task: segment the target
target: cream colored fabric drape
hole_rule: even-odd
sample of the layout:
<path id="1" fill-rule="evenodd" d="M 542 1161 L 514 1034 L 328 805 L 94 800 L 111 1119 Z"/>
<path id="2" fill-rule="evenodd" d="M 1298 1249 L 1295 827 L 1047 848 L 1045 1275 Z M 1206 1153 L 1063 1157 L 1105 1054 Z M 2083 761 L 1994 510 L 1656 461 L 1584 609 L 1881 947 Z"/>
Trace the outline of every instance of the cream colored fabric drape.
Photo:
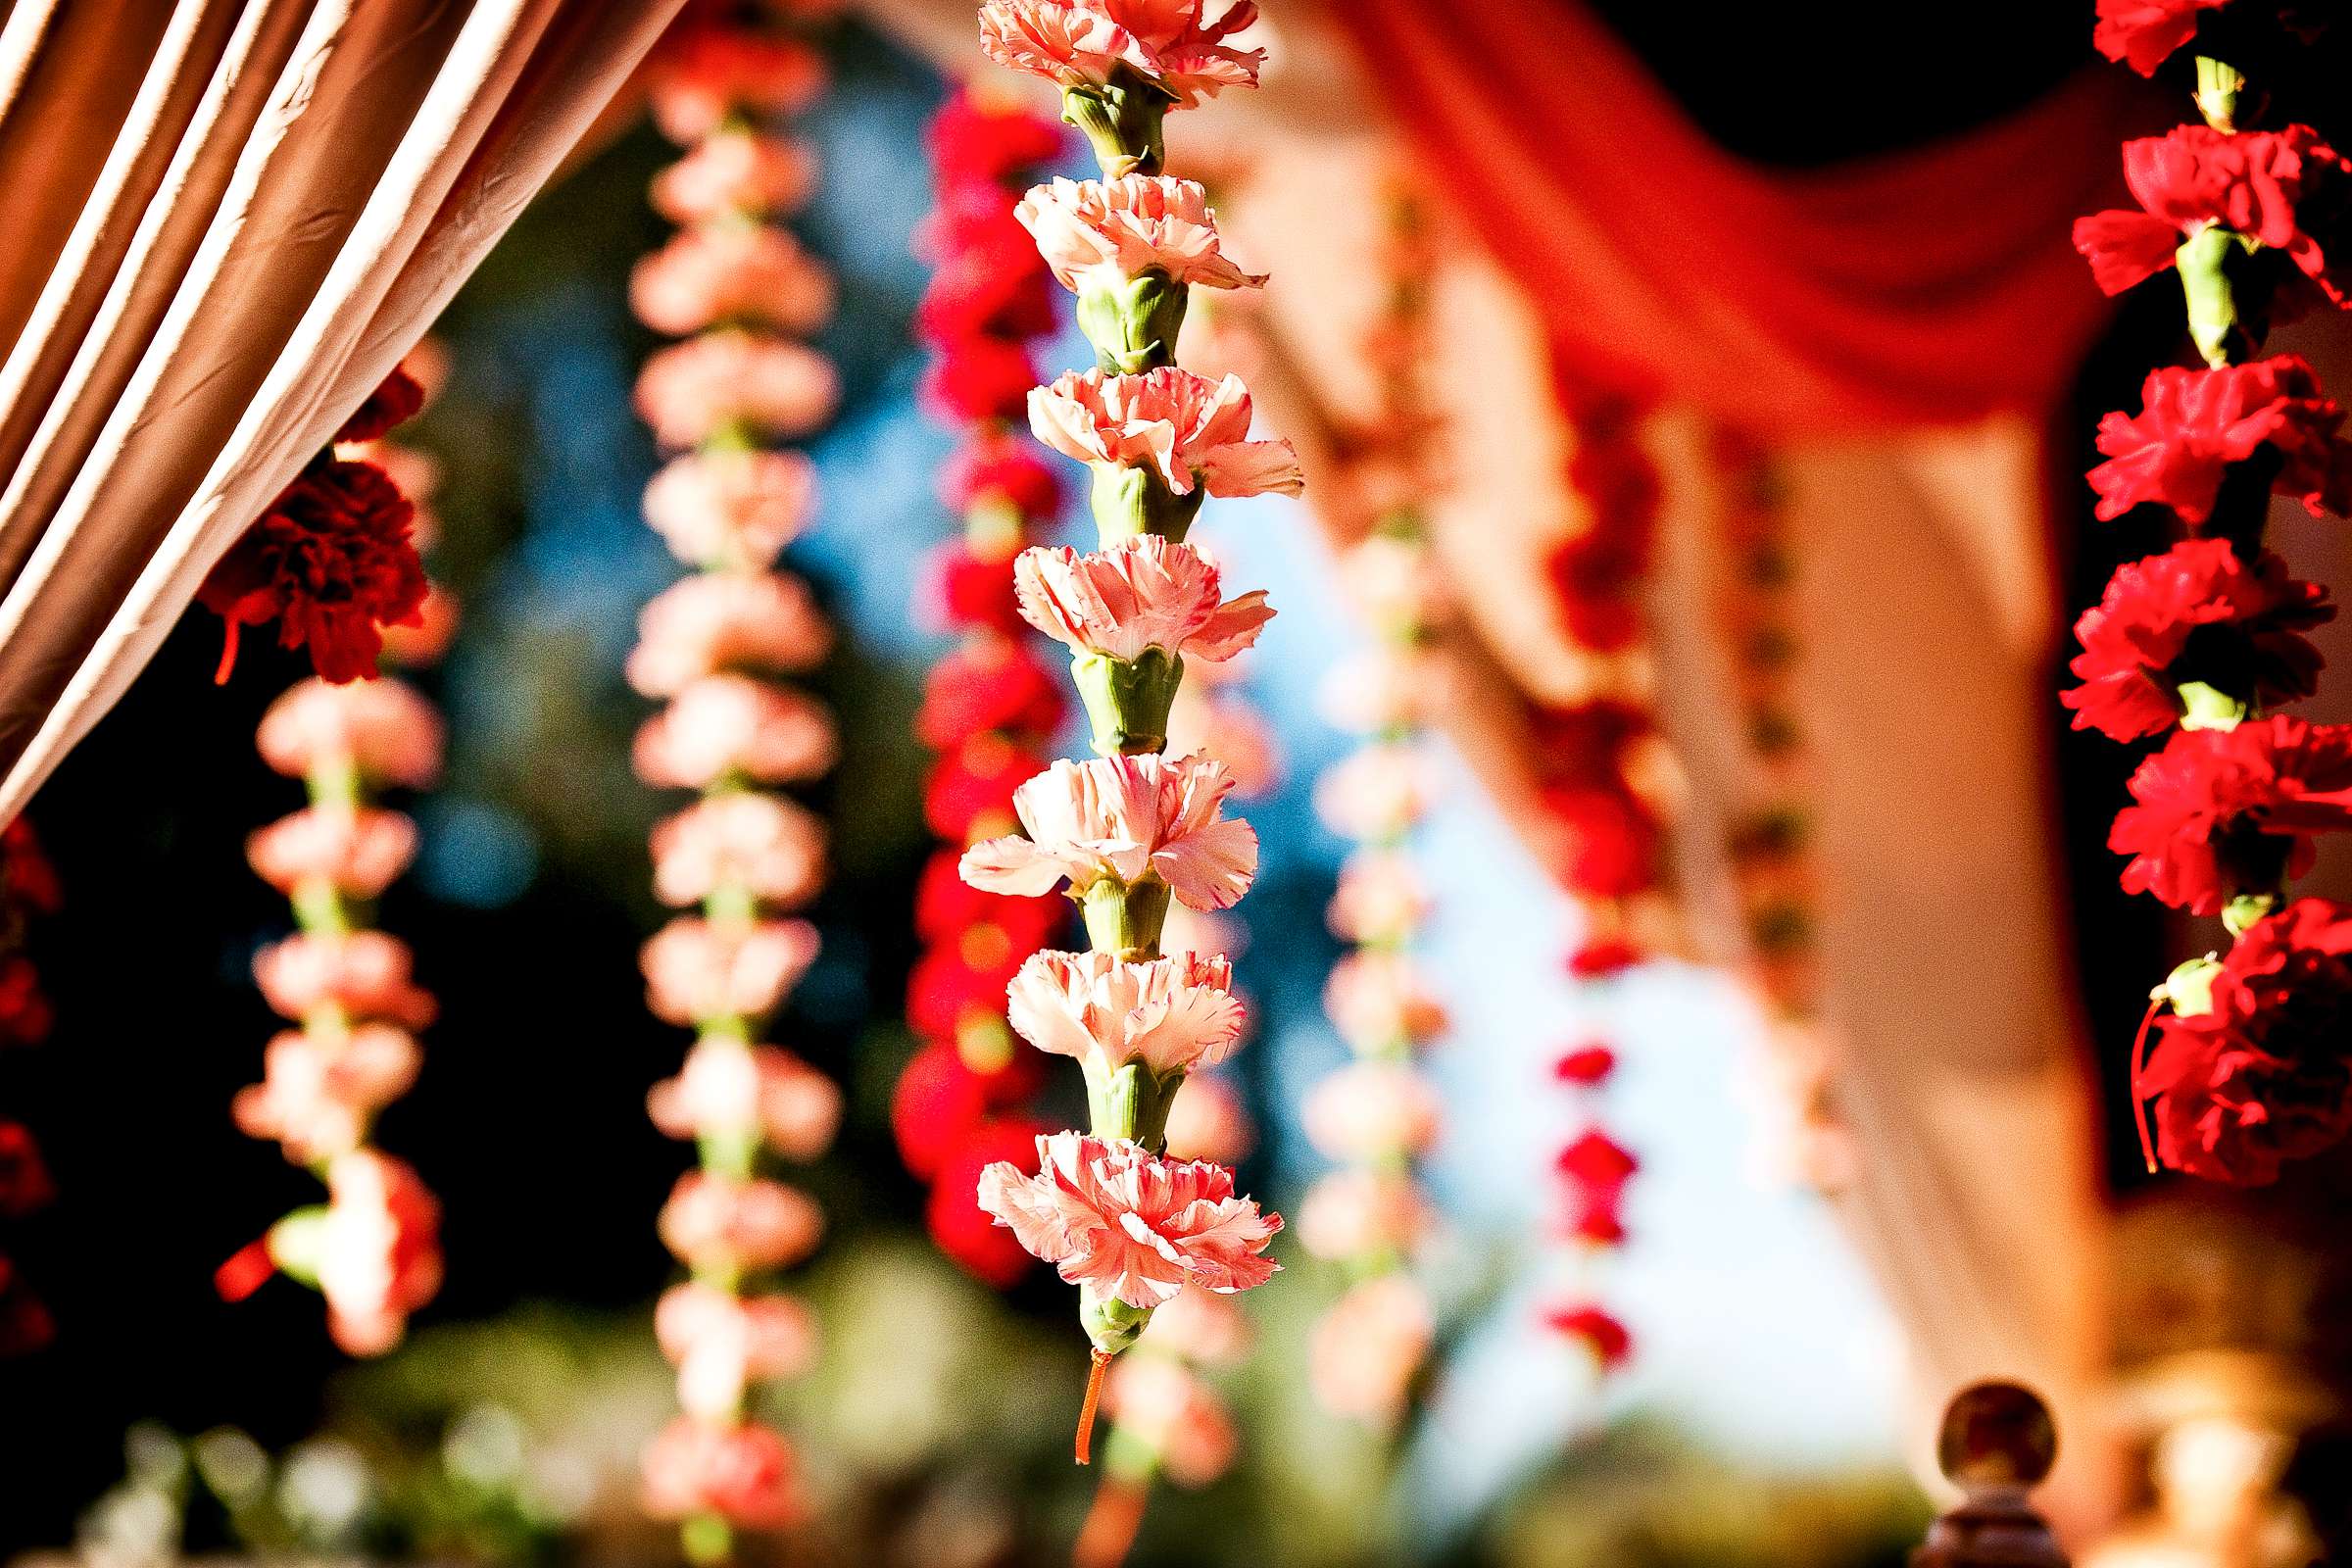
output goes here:
<path id="1" fill-rule="evenodd" d="M 122 694 L 185 607 L 211 564 L 410 347 L 627 77 L 682 0 L 13 0 L 0 26 L 0 191 L 7 193 L 0 270 L 0 820 L 15 814 L 64 755 Z"/>

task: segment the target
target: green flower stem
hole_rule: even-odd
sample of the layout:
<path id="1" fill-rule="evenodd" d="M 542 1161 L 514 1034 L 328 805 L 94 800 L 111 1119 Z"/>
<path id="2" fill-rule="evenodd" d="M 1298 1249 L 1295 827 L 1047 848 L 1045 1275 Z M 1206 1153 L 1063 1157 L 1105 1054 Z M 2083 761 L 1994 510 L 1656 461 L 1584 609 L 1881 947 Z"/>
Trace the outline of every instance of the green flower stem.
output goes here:
<path id="1" fill-rule="evenodd" d="M 2176 250 L 2176 268 L 2181 280 L 2191 340 L 2211 368 L 2220 368 L 2245 357 L 2251 345 L 2250 335 L 2242 321 L 2230 270 L 2233 263 L 2248 253 L 2254 242 L 2215 223 L 2197 231 Z"/>
<path id="2" fill-rule="evenodd" d="M 1111 1070 L 1092 1056 L 1083 1063 L 1089 1098 L 1091 1130 L 1099 1138 L 1132 1141 L 1155 1155 L 1164 1152 L 1166 1121 L 1176 1095 L 1186 1076 L 1181 1069 L 1161 1077 L 1140 1063 L 1129 1063 Z"/>
<path id="3" fill-rule="evenodd" d="M 1154 82 L 1123 64 L 1114 69 L 1106 85 L 1064 88 L 1062 119 L 1085 134 L 1107 180 L 1130 173 L 1158 174 L 1164 164 L 1164 116 L 1175 100 Z"/>
<path id="4" fill-rule="evenodd" d="M 1170 711 L 1185 670 L 1181 657 L 1158 648 L 1147 648 L 1135 661 L 1124 661 L 1094 653 L 1081 654 L 1072 661 L 1073 678 L 1092 727 L 1091 743 L 1099 756 L 1135 755 L 1162 752 L 1166 747 Z"/>
<path id="5" fill-rule="evenodd" d="M 1108 464 L 1095 464 L 1090 497 L 1101 545 L 1104 548 L 1151 533 L 1181 544 L 1206 497 L 1199 485 L 1180 497 L 1151 468 Z"/>
<path id="6" fill-rule="evenodd" d="M 1148 878 L 1131 886 L 1106 877 L 1088 885 L 1079 898 L 1092 950 L 1140 960 L 1157 956 L 1171 891 L 1166 883 Z"/>
<path id="7" fill-rule="evenodd" d="M 2227 133 L 2234 132 L 2241 99 L 2246 87 L 2246 77 L 2232 66 L 2218 59 L 2201 55 L 2195 61 L 2196 80 L 2195 101 L 2207 123 L 2214 129 Z"/>
<path id="8" fill-rule="evenodd" d="M 1140 374 L 1174 365 L 1177 340 L 1189 306 L 1189 288 L 1154 268 L 1117 284 L 1089 287 L 1079 295 L 1076 312 L 1077 323 L 1097 352 L 1099 368 L 1106 374 Z"/>

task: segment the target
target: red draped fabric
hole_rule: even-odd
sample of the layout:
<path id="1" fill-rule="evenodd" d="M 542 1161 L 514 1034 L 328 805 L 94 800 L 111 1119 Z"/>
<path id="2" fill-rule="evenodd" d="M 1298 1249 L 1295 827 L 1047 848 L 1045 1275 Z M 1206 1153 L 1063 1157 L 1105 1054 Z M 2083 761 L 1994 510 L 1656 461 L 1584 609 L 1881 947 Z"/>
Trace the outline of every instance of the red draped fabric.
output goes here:
<path id="1" fill-rule="evenodd" d="M 1352 0 L 1327 9 L 1356 46 L 1430 171 L 1533 301 L 1576 372 L 1646 397 L 1688 404 L 1761 434 L 1783 436 L 1964 421 L 2000 410 L 2042 413 L 2063 388 L 2108 310 L 2067 240 L 2073 218 L 2117 203 L 2120 138 L 2129 133 L 2134 96 L 2122 72 L 2089 72 L 2015 117 L 1941 144 L 1821 171 L 1765 170 L 1729 155 L 1698 128 L 1621 40 L 1574 0 Z"/>

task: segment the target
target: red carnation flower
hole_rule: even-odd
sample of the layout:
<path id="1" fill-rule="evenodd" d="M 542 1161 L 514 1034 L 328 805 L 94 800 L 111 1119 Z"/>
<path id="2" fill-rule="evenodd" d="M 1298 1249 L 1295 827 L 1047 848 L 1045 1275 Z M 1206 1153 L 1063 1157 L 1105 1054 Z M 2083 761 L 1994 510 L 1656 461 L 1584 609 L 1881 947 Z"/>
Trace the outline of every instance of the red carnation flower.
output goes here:
<path id="1" fill-rule="evenodd" d="M 1011 1230 L 1000 1225 L 978 1205 L 977 1193 L 981 1172 L 993 1163 L 1008 1161 L 1027 1176 L 1039 1171 L 1037 1140 L 1047 1129 L 1022 1117 L 981 1122 L 942 1159 L 925 1212 L 926 1227 L 942 1252 L 978 1279 L 998 1289 L 1009 1288 L 1029 1270 L 1034 1260 Z"/>
<path id="2" fill-rule="evenodd" d="M 2266 549 L 2248 563 L 2225 540 L 2187 540 L 2165 553 L 2119 566 L 2097 606 L 2084 612 L 2074 627 L 2083 650 L 2068 666 L 2083 683 L 2059 694 L 2075 714 L 2074 724 L 2127 742 L 2170 729 L 2181 716 L 2178 688 L 2196 681 L 2264 710 L 2312 695 L 2324 659 L 2303 632 L 2334 618 L 2326 587 L 2291 577 L 2283 560 Z"/>
<path id="3" fill-rule="evenodd" d="M 893 1088 L 890 1121 L 903 1163 L 915 1175 L 929 1181 L 937 1172 L 949 1152 L 969 1134 L 985 1116 L 988 1098 L 978 1077 L 963 1061 L 952 1041 L 927 1045 L 908 1060 Z"/>
<path id="4" fill-rule="evenodd" d="M 926 863 L 917 883 L 914 923 L 917 935 L 929 946 L 959 941 L 965 933 L 984 926 L 999 932 L 1011 950 L 1025 956 L 1055 942 L 1070 917 L 1068 902 L 1056 896 L 1017 897 L 975 889 L 959 875 L 959 851 L 950 847 L 935 853 Z"/>
<path id="5" fill-rule="evenodd" d="M 55 1199 L 55 1187 L 29 1129 L 16 1121 L 0 1121 L 0 1216 L 20 1218 L 47 1205 Z"/>
<path id="6" fill-rule="evenodd" d="M 2105 293 L 2116 294 L 2174 265 L 2175 252 L 2186 237 L 2216 224 L 2280 253 L 2338 306 L 2347 302 L 2343 281 L 2331 274 L 2328 254 L 2343 236 L 2348 202 L 2352 202 L 2352 168 L 2312 126 L 2297 123 L 2278 132 L 2224 133 L 2203 124 L 2189 124 L 2161 137 L 2136 139 L 2124 144 L 2126 182 L 2144 212 L 2107 211 L 2077 220 L 2073 237 Z"/>
<path id="7" fill-rule="evenodd" d="M 2209 520 L 2227 468 L 2267 451 L 2279 463 L 2272 491 L 2302 500 L 2310 510 L 2341 513 L 2352 505 L 2352 448 L 2336 437 L 2345 411 L 2323 393 L 2316 375 L 2302 359 L 2291 355 L 2217 369 L 2158 368 L 2145 379 L 2141 415 L 2108 414 L 2101 421 L 2096 445 L 2111 461 L 2089 471 L 2089 483 L 2100 495 L 2096 516 L 2111 520 L 2138 504 L 2156 503 L 2170 508 L 2192 528 Z"/>
<path id="8" fill-rule="evenodd" d="M 1566 829 L 1570 844 L 1559 873 L 1565 886 L 1588 897 L 1610 899 L 1627 897 L 1655 886 L 1659 829 L 1653 814 L 1625 789 L 1601 786 L 1564 785 L 1543 790 L 1544 808 Z"/>
<path id="9" fill-rule="evenodd" d="M 1634 746 L 1653 733 L 1654 723 L 1645 710 L 1620 700 L 1600 699 L 1570 707 L 1537 708 L 1531 715 L 1532 747 L 1540 773 L 1547 780 L 1614 785 L 1622 781 L 1625 760 Z"/>
<path id="10" fill-rule="evenodd" d="M 914 732 L 927 748 L 944 752 L 982 732 L 1044 736 L 1060 727 L 1065 702 L 1054 672 L 1034 655 L 1007 638 L 983 637 L 965 640 L 928 671 Z"/>
<path id="11" fill-rule="evenodd" d="M 1019 344 L 985 336 L 939 343 L 919 385 L 918 396 L 928 416 L 943 424 L 963 424 L 989 419 L 1025 422 L 1029 391 L 1038 384 L 1038 373 L 1028 350 Z"/>
<path id="12" fill-rule="evenodd" d="M 909 971 L 906 1013 L 909 1027 L 924 1040 L 953 1043 L 977 1020 L 1001 1020 L 1004 1013 L 1007 987 L 1028 954 L 1017 951 L 1004 933 L 993 926 L 974 928 L 961 940 L 926 951 Z"/>
<path id="13" fill-rule="evenodd" d="M 402 367 L 397 367 L 337 431 L 333 439 L 336 443 L 374 441 L 418 415 L 424 403 L 424 387 Z"/>
<path id="14" fill-rule="evenodd" d="M 2264 1185 L 2276 1179 L 2282 1162 L 2314 1155 L 2341 1142 L 2352 1129 L 2352 909 L 2332 902 L 2304 898 L 2252 926 L 2238 941 L 2214 976 L 2209 1011 L 2162 1018 L 2158 1043 L 2132 1077 L 2138 1102 L 2152 1102 L 2156 1153 L 2165 1165 L 2205 1178 L 2241 1185 Z"/>
<path id="15" fill-rule="evenodd" d="M 940 492 L 943 505 L 961 517 L 986 502 L 1009 505 L 1026 522 L 1040 521 L 1057 515 L 1061 503 L 1060 481 L 1055 470 L 1044 461 L 1034 443 L 999 428 L 975 430 L 950 457 L 941 473 Z"/>
<path id="16" fill-rule="evenodd" d="M 0 831 L 0 901 L 35 914 L 55 913 L 63 905 L 63 883 L 27 818 L 20 816 Z"/>
<path id="17" fill-rule="evenodd" d="M 930 619 L 943 629 L 983 628 L 1012 634 L 1022 625 L 1014 590 L 1013 555 L 988 556 L 977 554 L 965 540 L 955 539 L 933 550 L 925 560 L 921 599 Z"/>
<path id="18" fill-rule="evenodd" d="M 974 338 L 1028 339 L 1054 331 L 1056 284 L 1032 236 L 1018 220 L 1005 194 L 994 187 L 971 187 L 970 194 L 953 198 L 926 219 L 916 236 L 917 250 L 934 268 L 914 315 L 913 330 L 919 341 L 951 345 Z"/>
<path id="19" fill-rule="evenodd" d="M 2163 751 L 2143 760 L 2129 781 L 2134 804 L 2118 814 L 2109 838 L 2110 849 L 2133 857 L 2120 877 L 2126 891 L 2144 892 L 2193 914 L 2216 914 L 2238 894 L 2267 892 L 2308 871 L 2316 858 L 2312 835 L 2352 826 L 2352 725 L 2313 725 L 2286 715 L 2244 722 L 2232 730 L 2177 731 Z"/>
<path id="20" fill-rule="evenodd" d="M 1583 1088 L 1595 1088 L 1607 1082 L 1614 1073 L 1617 1063 L 1616 1053 L 1606 1044 L 1592 1043 L 1569 1050 L 1555 1063 L 1555 1075 L 1560 1081 Z"/>
<path id="21" fill-rule="evenodd" d="M 24 1354 L 45 1348 L 55 1336 L 55 1323 L 48 1309 L 29 1290 L 12 1260 L 0 1254 L 0 1358 Z"/>
<path id="22" fill-rule="evenodd" d="M 0 956 L 0 1046 L 32 1046 L 46 1039 L 54 1022 L 54 1011 L 40 984 L 36 967 L 23 955 Z"/>
<path id="23" fill-rule="evenodd" d="M 1016 830 L 1011 797 L 1019 785 L 1045 768 L 1046 760 L 1034 752 L 1012 744 L 997 734 L 984 732 L 941 757 L 925 785 L 924 821 L 936 838 L 960 844 Z"/>
<path id="24" fill-rule="evenodd" d="M 1546 1314 L 1546 1323 L 1553 1331 L 1582 1344 L 1590 1350 L 1603 1374 L 1615 1370 L 1630 1358 L 1632 1351 L 1631 1333 L 1619 1319 L 1596 1305 L 1587 1304 L 1555 1309 Z"/>
<path id="25" fill-rule="evenodd" d="M 1026 184 L 1029 172 L 1060 158 L 1065 136 L 1059 124 L 1023 109 L 984 104 L 960 89 L 944 102 L 932 117 L 926 134 L 930 162 L 939 184 L 948 190 L 972 185 L 1004 185 L 1016 180 Z"/>
<path id="26" fill-rule="evenodd" d="M 1548 559 L 1547 570 L 1570 636 L 1578 646 L 1594 653 L 1617 653 L 1637 642 L 1642 630 L 1642 613 L 1633 592 L 1646 566 L 1646 553 L 1638 554 L 1628 541 L 1607 527 L 1595 526 L 1555 546 Z"/>
<path id="27" fill-rule="evenodd" d="M 1638 1156 L 1611 1138 L 1605 1131 L 1596 1127 L 1589 1129 L 1561 1151 L 1555 1159 L 1555 1169 L 1585 1192 L 1619 1191 L 1641 1169 Z"/>
<path id="28" fill-rule="evenodd" d="M 2225 5 L 2230 0 L 2098 0 L 2093 44 L 2108 60 L 2127 64 L 2143 76 L 2152 76 L 2161 64 L 2194 37 L 2202 15 Z"/>
<path id="29" fill-rule="evenodd" d="M 1623 937 L 1600 937 L 1584 942 L 1570 955 L 1567 966 L 1572 977 L 1587 981 L 1611 978 L 1642 963 L 1647 956 L 1638 945 Z"/>
<path id="30" fill-rule="evenodd" d="M 196 597 L 225 622 L 224 646 L 216 680 L 225 682 L 233 666 L 242 626 L 277 621 L 280 646 L 308 648 L 318 676 L 335 683 L 375 675 L 384 625 L 418 625 L 427 585 L 412 535 L 413 507 L 381 467 L 366 462 L 328 460 L 314 463 L 214 566 Z"/>

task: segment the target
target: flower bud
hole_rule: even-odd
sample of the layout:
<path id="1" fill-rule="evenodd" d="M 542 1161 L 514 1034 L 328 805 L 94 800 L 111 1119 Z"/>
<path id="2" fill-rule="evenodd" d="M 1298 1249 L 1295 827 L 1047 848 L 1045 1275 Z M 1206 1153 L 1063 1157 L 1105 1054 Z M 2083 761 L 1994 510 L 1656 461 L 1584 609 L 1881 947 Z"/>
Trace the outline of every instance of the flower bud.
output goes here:
<path id="1" fill-rule="evenodd" d="M 2223 965 L 2211 956 L 2186 961 L 2176 967 L 2154 994 L 2155 998 L 2168 1003 L 2173 1012 L 2180 1016 L 2195 1016 L 2212 1010 L 2211 994 L 2214 980 L 2222 971 Z"/>
<path id="2" fill-rule="evenodd" d="M 2236 291 L 2229 270 L 2231 260 L 2246 254 L 2247 240 L 2216 223 L 2198 230 L 2176 251 L 2176 266 L 2182 282 L 2190 334 L 2203 359 L 2214 368 L 2226 368 L 2249 346 L 2249 338 L 2242 328 Z"/>
<path id="3" fill-rule="evenodd" d="M 1092 1286 L 1081 1286 L 1080 1320 L 1092 1345 L 1105 1353 L 1116 1354 L 1135 1344 L 1152 1318 L 1153 1309 L 1133 1307 L 1115 1298 L 1099 1298 Z"/>

